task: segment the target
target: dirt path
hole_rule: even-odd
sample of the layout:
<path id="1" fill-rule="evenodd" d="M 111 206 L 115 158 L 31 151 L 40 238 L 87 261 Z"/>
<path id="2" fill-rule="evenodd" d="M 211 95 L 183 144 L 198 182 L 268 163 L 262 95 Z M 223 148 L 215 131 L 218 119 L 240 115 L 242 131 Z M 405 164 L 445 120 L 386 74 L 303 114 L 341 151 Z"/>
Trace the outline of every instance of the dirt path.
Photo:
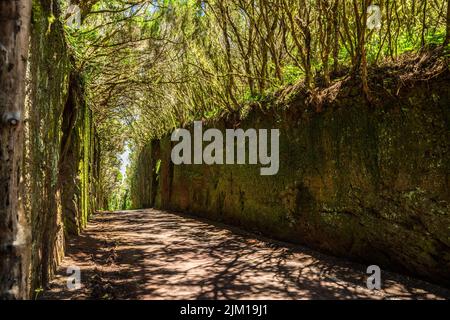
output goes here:
<path id="1" fill-rule="evenodd" d="M 68 245 L 68 253 L 48 291 L 44 294 L 43 299 L 302 299 L 399 298 L 406 299 L 449 298 L 450 294 L 448 290 L 420 281 L 389 273 L 383 272 L 383 290 L 378 292 L 365 289 L 366 277 L 365 266 L 347 262 L 300 247 L 263 239 L 239 230 L 168 212 L 150 209 L 144 210 L 97 214 L 83 235 L 72 240 Z M 69 266 L 78 266 L 81 270 L 81 290 L 69 291 L 66 285 L 66 271 Z"/>

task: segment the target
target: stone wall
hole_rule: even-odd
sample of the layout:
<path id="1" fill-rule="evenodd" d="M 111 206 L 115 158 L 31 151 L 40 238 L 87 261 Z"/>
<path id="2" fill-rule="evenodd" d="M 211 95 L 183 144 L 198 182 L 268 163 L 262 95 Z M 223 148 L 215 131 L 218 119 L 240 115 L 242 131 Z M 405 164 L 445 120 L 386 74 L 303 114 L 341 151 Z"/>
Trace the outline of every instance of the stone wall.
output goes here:
<path id="1" fill-rule="evenodd" d="M 190 213 L 239 226 L 279 239 L 303 244 L 334 255 L 348 257 L 367 264 L 378 264 L 383 269 L 398 271 L 424 278 L 443 285 L 450 286 L 450 195 L 449 180 L 450 166 L 449 141 L 450 99 L 448 70 L 432 80 L 410 83 L 408 87 L 396 87 L 390 79 L 382 79 L 377 82 L 377 92 L 382 92 L 375 105 L 369 104 L 360 95 L 358 84 L 343 84 L 335 98 L 327 100 L 319 106 L 306 102 L 307 94 L 298 94 L 286 98 L 280 106 L 270 101 L 252 109 L 244 116 L 234 120 L 221 119 L 206 126 L 220 128 L 280 128 L 280 170 L 276 176 L 260 176 L 260 165 L 173 165 L 170 160 L 172 144 L 168 136 L 161 139 L 156 152 L 146 151 L 139 159 L 139 165 L 152 166 L 140 179 L 147 182 L 146 187 L 153 181 L 157 181 L 155 201 L 149 205 Z M 133 188 L 132 194 L 146 190 L 141 183 Z M 143 202 L 137 202 L 134 207 L 142 207 Z"/>

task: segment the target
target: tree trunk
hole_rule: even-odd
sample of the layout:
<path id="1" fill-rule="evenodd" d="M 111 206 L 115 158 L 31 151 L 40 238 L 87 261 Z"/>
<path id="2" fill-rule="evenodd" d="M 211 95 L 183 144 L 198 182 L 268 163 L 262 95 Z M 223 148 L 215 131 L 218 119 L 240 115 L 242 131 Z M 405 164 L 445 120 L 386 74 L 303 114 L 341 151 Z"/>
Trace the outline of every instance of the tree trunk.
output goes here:
<path id="1" fill-rule="evenodd" d="M 427 25 L 426 27 L 426 22 L 427 4 L 427 0 L 424 0 L 423 5 L 422 22 L 421 42 L 421 44 L 422 49 L 425 45 L 425 36 Z"/>
<path id="2" fill-rule="evenodd" d="M 339 12 L 339 0 L 335 0 L 334 4 L 333 5 L 333 29 L 334 33 L 333 56 L 333 73 L 336 75 L 338 71 L 339 65 Z"/>
<path id="3" fill-rule="evenodd" d="M 0 299 L 24 299 L 28 297 L 29 242 L 29 227 L 26 215 L 20 202 L 20 183 L 23 146 L 23 132 L 22 121 L 25 98 L 25 87 L 26 65 L 29 37 L 29 30 L 31 11 L 31 0 L 1 0 L 0 5 L 0 141 L 0 292 Z"/>
<path id="4" fill-rule="evenodd" d="M 450 0 L 447 1 L 447 6 L 446 23 L 446 36 L 444 42 L 444 47 L 450 44 Z"/>

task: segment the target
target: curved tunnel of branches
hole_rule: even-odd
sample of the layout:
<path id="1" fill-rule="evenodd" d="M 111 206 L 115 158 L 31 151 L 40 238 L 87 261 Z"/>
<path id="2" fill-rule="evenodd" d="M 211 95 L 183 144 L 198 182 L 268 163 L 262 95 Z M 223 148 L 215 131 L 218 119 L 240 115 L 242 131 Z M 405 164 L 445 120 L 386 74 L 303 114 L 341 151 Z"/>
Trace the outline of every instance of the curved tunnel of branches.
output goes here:
<path id="1" fill-rule="evenodd" d="M 2 124 L 2 148 L 12 148 L 7 137 L 17 137 L 13 165 L 2 151 L 2 182 L 6 187 L 0 238 L 2 243 L 17 244 L 17 235 L 25 229 L 26 244 L 1 251 L 15 258 L 2 259 L 1 297 L 26 297 L 45 287 L 54 276 L 70 238 L 81 233 L 95 212 L 135 209 L 155 204 L 155 197 L 164 208 L 164 195 L 153 194 L 147 203 L 135 192 L 155 183 L 163 187 L 166 182 L 162 174 L 141 184 L 140 177 L 147 177 L 147 171 L 161 172 L 172 170 L 159 162 L 149 164 L 152 151 L 164 154 L 163 144 L 146 153 L 149 145 L 163 139 L 176 128 L 188 128 L 194 120 L 210 124 L 220 120 L 237 128 L 254 109 L 266 115 L 263 122 L 278 125 L 272 115 L 287 106 L 313 114 L 321 114 L 340 99 L 345 103 L 363 104 L 369 110 L 377 110 L 392 97 L 402 94 L 400 88 L 436 80 L 436 93 L 448 91 L 450 24 L 449 1 L 438 0 L 236 0 L 35 0 L 0 2 L 0 17 L 23 9 L 22 25 L 31 24 L 30 30 L 23 28 L 17 32 L 29 32 L 29 42 L 16 51 L 29 54 L 27 70 L 16 70 L 7 50 L 7 28 L 0 30 L 0 83 L 7 89 L 11 69 L 17 74 L 16 91 L 4 90 L 0 95 L 2 113 L 8 116 L 8 125 Z M 310 208 L 301 203 L 317 196 L 301 191 L 309 188 L 298 184 L 287 185 L 277 206 L 287 208 L 283 223 L 289 226 L 300 223 L 292 206 L 309 212 Z M 443 279 L 448 262 L 448 231 L 434 225 L 425 231 L 436 235 L 436 252 L 447 252 L 444 265 L 429 273 L 413 263 L 400 271 L 419 274 L 427 279 Z M 422 210 L 439 212 L 440 225 L 448 224 L 448 185 L 429 182 L 437 200 Z M 15 114 L 8 105 L 12 95 L 22 97 L 24 124 L 11 129 Z M 280 121 L 291 127 L 306 116 L 292 112 Z M 319 248 L 341 255 L 347 255 L 327 244 L 311 240 Z M 440 132 L 444 149 L 448 151 L 448 121 Z M 422 183 L 416 182 L 421 189 L 409 197 L 429 198 Z M 449 156 L 435 150 L 428 153 L 444 162 Z M 218 195 L 221 211 L 226 206 L 225 195 Z M 447 181 L 445 168 L 434 175 Z M 316 125 L 310 137 L 327 126 Z M 389 204 L 403 207 L 403 199 Z M 344 216 L 351 209 L 337 208 Z M 343 157 L 333 162 L 357 160 Z M 12 8 L 16 3 L 24 4 L 22 9 Z M 376 257 L 381 261 L 392 258 L 381 255 Z M 349 120 L 359 111 L 349 111 Z"/>

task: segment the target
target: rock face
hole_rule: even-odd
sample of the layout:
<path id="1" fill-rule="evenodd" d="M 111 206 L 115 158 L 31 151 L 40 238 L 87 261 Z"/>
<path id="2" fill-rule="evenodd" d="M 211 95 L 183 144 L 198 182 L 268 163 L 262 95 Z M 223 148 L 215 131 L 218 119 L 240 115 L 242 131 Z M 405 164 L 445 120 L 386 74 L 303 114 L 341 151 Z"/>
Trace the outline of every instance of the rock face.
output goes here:
<path id="1" fill-rule="evenodd" d="M 376 105 L 368 105 L 353 85 L 343 85 L 334 99 L 316 108 L 304 102 L 306 97 L 300 94 L 276 107 L 268 103 L 259 108 L 253 108 L 237 122 L 223 119 L 205 126 L 222 129 L 239 127 L 248 128 L 280 128 L 280 170 L 276 176 L 260 176 L 260 165 L 173 165 L 170 160 L 171 144 L 169 135 L 158 142 L 153 141 L 138 161 L 152 166 L 137 178 L 146 188 L 134 188 L 131 193 L 149 199 L 146 204 L 169 209 L 183 211 L 241 226 L 280 239 L 304 244 L 335 255 L 349 257 L 367 264 L 376 264 L 383 268 L 415 275 L 446 286 L 450 286 L 450 191 L 449 187 L 450 157 L 449 153 L 450 79 L 448 71 L 439 76 L 426 82 L 414 82 L 412 87 L 395 88 L 389 81 L 381 81 L 376 92 L 384 92 Z M 135 203 L 136 208 L 144 203 Z"/>

